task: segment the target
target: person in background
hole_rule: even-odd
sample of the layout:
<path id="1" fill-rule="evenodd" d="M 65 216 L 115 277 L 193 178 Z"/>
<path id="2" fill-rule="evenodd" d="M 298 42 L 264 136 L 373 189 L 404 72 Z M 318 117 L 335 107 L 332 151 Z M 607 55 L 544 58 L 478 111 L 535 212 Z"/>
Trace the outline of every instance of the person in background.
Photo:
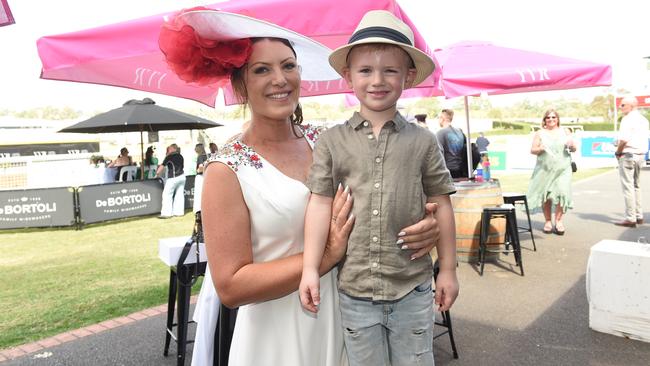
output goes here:
<path id="1" fill-rule="evenodd" d="M 196 165 L 196 171 L 197 175 L 203 173 L 204 169 L 204 165 L 208 158 L 203 144 L 201 143 L 200 143 L 195 145 L 195 153 L 197 154 Z"/>
<path id="2" fill-rule="evenodd" d="M 115 160 L 111 161 L 108 165 L 109 168 L 118 168 L 115 174 L 115 181 L 119 180 L 120 167 L 126 166 L 133 165 L 133 160 L 129 153 L 128 148 L 124 147 L 120 149 L 120 153 Z"/>
<path id="3" fill-rule="evenodd" d="M 194 184 L 194 191 L 193 212 L 200 211 L 203 183 L 203 177 L 204 167 L 206 162 L 208 158 L 203 144 L 200 143 L 195 145 L 195 153 L 197 154 L 196 165 L 196 174 Z"/>
<path id="4" fill-rule="evenodd" d="M 212 142 L 209 145 L 209 151 L 210 149 L 209 158 L 211 158 L 216 157 L 218 153 L 218 148 L 216 143 Z"/>
<path id="5" fill-rule="evenodd" d="M 627 227 L 634 227 L 644 223 L 641 194 L 640 171 L 645 159 L 645 155 L 648 151 L 649 123 L 647 119 L 638 111 L 638 100 L 634 97 L 624 97 L 619 107 L 623 114 L 616 142 L 616 147 L 615 156 L 618 161 L 618 167 L 625 205 L 625 219 L 619 222 L 615 222 L 615 225 Z"/>
<path id="6" fill-rule="evenodd" d="M 479 132 L 479 136 L 476 140 L 476 144 L 480 154 L 483 155 L 487 154 L 488 150 L 488 145 L 490 144 L 489 140 L 485 137 L 483 132 Z"/>
<path id="7" fill-rule="evenodd" d="M 348 217 L 330 216 L 337 185 L 341 181 L 347 192 L 357 193 L 353 212 L 356 222 L 350 235 L 347 253 L 339 268 L 339 291 L 341 318 L 346 349 L 351 366 L 380 365 L 433 365 L 433 338 L 434 298 L 432 292 L 433 263 L 429 256 L 415 258 L 413 252 L 402 247 L 402 228 L 415 223 L 425 214 L 425 202 L 438 204 L 436 215 L 441 231 L 437 249 L 440 271 L 437 278 L 435 302 L 441 311 L 449 310 L 458 293 L 454 215 L 449 195 L 456 191 L 436 140 L 432 133 L 408 122 L 397 110 L 397 102 L 403 90 L 419 84 L 431 74 L 435 65 L 428 55 L 414 47 L 412 29 L 388 11 L 374 10 L 364 15 L 348 44 L 337 49 L 329 57 L 330 64 L 347 82 L 360 102 L 360 111 L 354 113 L 350 119 L 323 132 L 315 146 L 312 167 L 306 184 L 311 193 L 305 216 L 305 244 L 303 273 L 299 289 L 301 303 L 305 310 L 316 313 L 321 303 L 319 271 L 331 221 L 345 221 Z M 411 343 L 417 331 L 418 341 Z"/>
<path id="8" fill-rule="evenodd" d="M 133 161 L 131 156 L 129 154 L 129 150 L 125 147 L 124 147 L 120 149 L 120 154 L 116 157 L 117 158 L 110 163 L 109 163 L 108 167 L 120 167 L 124 166 L 133 165 Z"/>
<path id="9" fill-rule="evenodd" d="M 144 162 L 145 166 L 157 166 L 158 164 L 158 158 L 154 156 L 155 151 L 155 147 L 151 146 L 149 146 L 146 151 L 145 154 L 145 158 Z"/>
<path id="10" fill-rule="evenodd" d="M 574 152 L 576 147 L 572 139 L 564 129 L 560 127 L 560 117 L 554 109 L 549 109 L 544 114 L 542 121 L 542 128 L 535 133 L 530 153 L 537 156 L 535 167 L 530 180 L 527 195 L 528 207 L 534 212 L 541 207 L 545 218 L 543 232 L 547 234 L 554 233 L 558 235 L 564 235 L 565 229 L 562 219 L 567 210 L 572 208 L 571 187 L 572 176 L 570 152 Z M 555 226 L 552 221 L 552 207 L 555 207 Z"/>
<path id="11" fill-rule="evenodd" d="M 162 205 L 160 218 L 169 218 L 173 216 L 184 216 L 184 204 L 185 199 L 184 194 L 185 179 L 184 170 L 184 158 L 180 153 L 180 149 L 177 144 L 171 144 L 167 149 L 167 155 L 157 170 L 156 174 L 156 178 L 160 178 L 167 167 L 167 178 L 165 182 L 162 197 Z"/>
<path id="12" fill-rule="evenodd" d="M 152 178 L 156 173 L 158 166 L 158 159 L 155 155 L 155 147 L 149 146 L 146 151 L 144 161 L 143 163 L 144 167 L 144 175 L 145 179 Z M 138 179 L 140 174 L 140 170 L 138 170 Z"/>
<path id="13" fill-rule="evenodd" d="M 425 114 L 416 114 L 414 117 L 417 123 L 422 127 L 426 129 L 428 129 L 428 124 L 427 126 L 426 119 L 427 115 Z"/>
<path id="14" fill-rule="evenodd" d="M 466 140 L 463 131 L 452 126 L 454 111 L 450 109 L 443 109 L 439 116 L 439 124 L 441 128 L 436 134 L 437 140 L 443 151 L 443 154 L 447 169 L 450 171 L 452 178 L 468 178 L 468 169 L 463 163 L 467 154 L 465 147 Z"/>

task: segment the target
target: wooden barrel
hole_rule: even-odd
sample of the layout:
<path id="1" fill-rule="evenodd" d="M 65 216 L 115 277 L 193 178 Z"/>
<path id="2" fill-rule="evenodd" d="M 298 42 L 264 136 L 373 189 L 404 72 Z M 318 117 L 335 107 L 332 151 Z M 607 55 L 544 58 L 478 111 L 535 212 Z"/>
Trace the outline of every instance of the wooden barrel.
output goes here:
<path id="1" fill-rule="evenodd" d="M 492 180 L 488 182 L 459 181 L 454 184 L 457 192 L 450 196 L 454 210 L 456 229 L 457 259 L 462 262 L 478 262 L 481 214 L 484 207 L 503 205 L 502 191 L 498 180 Z M 505 219 L 492 219 L 490 225 L 488 236 L 488 248 L 494 248 L 498 245 L 489 243 L 503 243 L 505 234 Z M 494 260 L 498 257 L 498 253 L 487 252 L 485 261 Z"/>

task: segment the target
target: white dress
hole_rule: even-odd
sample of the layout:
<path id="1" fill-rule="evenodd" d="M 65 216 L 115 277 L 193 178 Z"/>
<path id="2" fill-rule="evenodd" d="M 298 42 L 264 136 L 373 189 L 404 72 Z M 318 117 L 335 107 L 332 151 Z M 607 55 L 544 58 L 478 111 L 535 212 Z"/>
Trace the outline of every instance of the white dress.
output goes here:
<path id="1" fill-rule="evenodd" d="M 336 366 L 347 365 L 347 359 L 345 354 L 336 286 L 336 269 L 321 277 L 321 302 L 318 314 L 314 315 L 302 309 L 297 291 L 278 299 L 246 305 L 239 308 L 230 353 L 229 366 L 279 365 L 284 366 Z M 252 248 L 255 262 L 265 262 L 303 252 L 304 222 L 305 211 L 310 192 L 308 188 L 301 182 L 286 176 L 253 150 L 239 141 L 233 141 L 220 151 L 219 155 L 215 160 L 228 166 L 236 173 L 250 215 Z M 206 286 L 212 286 L 212 281 L 206 275 L 198 304 L 198 325 L 192 365 L 212 365 L 212 351 L 206 352 L 206 348 L 212 348 L 212 342 L 207 343 L 205 339 L 212 339 L 216 322 L 213 309 L 206 309 L 205 304 L 215 305 L 216 292 L 210 296 L 202 296 Z M 305 134 L 311 146 L 317 134 L 315 130 L 305 127 Z"/>

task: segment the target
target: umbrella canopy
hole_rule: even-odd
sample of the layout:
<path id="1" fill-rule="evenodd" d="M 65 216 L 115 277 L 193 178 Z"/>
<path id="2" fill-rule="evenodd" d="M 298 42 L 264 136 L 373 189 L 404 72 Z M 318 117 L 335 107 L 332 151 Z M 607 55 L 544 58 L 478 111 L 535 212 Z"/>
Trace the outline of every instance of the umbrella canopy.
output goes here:
<path id="1" fill-rule="evenodd" d="M 196 116 L 168 108 L 158 106 L 151 98 L 145 98 L 142 100 L 128 100 L 123 106 L 98 115 L 86 120 L 60 130 L 59 132 L 90 133 L 125 132 L 133 132 L 173 130 L 205 129 L 213 127 L 223 126 L 221 124 Z"/>
<path id="2" fill-rule="evenodd" d="M 123 106 L 98 115 L 60 130 L 59 132 L 80 133 L 140 132 L 140 139 L 141 157 L 144 162 L 143 131 L 152 131 L 202 129 L 221 126 L 221 124 L 196 116 L 168 108 L 157 106 L 153 100 L 148 97 L 141 100 L 128 100 Z M 144 163 L 141 166 L 141 177 L 144 178 Z"/>
<path id="3" fill-rule="evenodd" d="M 501 94 L 568 89 L 611 85 L 612 71 L 610 65 L 562 57 L 543 53 L 497 46 L 487 42 L 466 42 L 455 43 L 443 49 L 434 50 L 433 54 L 438 67 L 433 76 L 439 81 L 438 87 L 446 97 L 477 96 L 484 93 L 491 94 Z"/>
<path id="4" fill-rule="evenodd" d="M 59 80 L 110 85 L 191 99 L 213 107 L 220 88 L 215 85 L 200 86 L 183 82 L 169 69 L 158 46 L 158 39 L 162 23 L 175 13 L 166 13 L 129 21 L 66 34 L 42 37 L 37 42 L 38 52 L 42 62 L 41 78 Z M 357 0 L 353 1 L 329 0 L 275 0 L 271 1 L 243 0 L 213 4 L 206 7 L 247 15 L 276 24 L 307 36 L 331 48 L 336 48 L 346 43 L 364 14 L 369 10 L 380 9 L 390 11 L 414 30 L 415 47 L 429 53 L 429 49 L 420 34 L 395 0 Z M 301 96 L 333 94 L 350 91 L 342 78 L 334 81 L 302 81 Z M 223 93 L 227 104 L 238 104 L 230 88 L 226 87 Z M 420 86 L 433 87 L 434 78 L 430 77 Z M 318 16 L 318 21 L 314 21 L 314 16 Z"/>

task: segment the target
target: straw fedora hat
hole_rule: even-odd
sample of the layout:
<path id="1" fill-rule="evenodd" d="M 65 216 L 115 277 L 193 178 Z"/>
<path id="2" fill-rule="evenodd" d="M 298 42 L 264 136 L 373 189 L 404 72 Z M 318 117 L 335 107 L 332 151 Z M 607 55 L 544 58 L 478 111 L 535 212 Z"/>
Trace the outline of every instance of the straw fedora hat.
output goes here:
<path id="1" fill-rule="evenodd" d="M 347 44 L 336 49 L 329 57 L 329 64 L 341 75 L 343 75 L 343 69 L 347 67 L 347 58 L 350 51 L 354 46 L 364 44 L 373 43 L 392 44 L 398 46 L 408 53 L 414 63 L 417 72 L 412 86 L 415 86 L 425 80 L 433 71 L 435 67 L 433 62 L 430 56 L 418 49 L 414 47 L 414 38 L 412 30 L 406 24 L 389 12 L 384 10 L 374 10 L 366 13 L 363 17 Z"/>
<path id="2" fill-rule="evenodd" d="M 178 16 L 202 37 L 211 40 L 224 41 L 260 37 L 266 37 L 286 39 L 291 43 L 297 55 L 297 60 L 301 67 L 301 80 L 333 80 L 341 78 L 324 61 L 330 53 L 331 49 L 310 38 L 278 25 L 239 14 L 205 9 L 189 11 Z"/>

